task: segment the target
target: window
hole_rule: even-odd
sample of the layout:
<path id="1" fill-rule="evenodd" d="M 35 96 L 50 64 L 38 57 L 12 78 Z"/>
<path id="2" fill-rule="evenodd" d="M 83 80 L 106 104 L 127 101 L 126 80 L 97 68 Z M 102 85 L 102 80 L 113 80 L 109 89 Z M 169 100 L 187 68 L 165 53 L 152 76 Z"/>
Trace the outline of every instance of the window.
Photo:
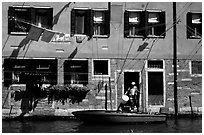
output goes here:
<path id="1" fill-rule="evenodd" d="M 85 85 L 88 84 L 88 60 L 66 60 L 64 66 L 64 83 L 67 84 L 81 84 Z"/>
<path id="2" fill-rule="evenodd" d="M 110 31 L 109 24 L 110 21 L 109 10 L 99 10 L 81 9 L 72 9 L 71 14 L 71 33 L 72 35 L 79 34 L 83 34 L 89 36 L 89 37 L 103 35 L 109 35 Z"/>
<path id="3" fill-rule="evenodd" d="M 34 79 L 32 81 L 39 83 L 40 82 L 44 84 L 56 84 L 57 82 L 57 60 L 52 60 L 46 59 L 48 60 L 40 59 L 5 59 L 4 62 L 4 86 L 8 86 L 12 84 L 22 84 L 29 83 L 27 82 L 32 80 L 30 78 Z"/>
<path id="4" fill-rule="evenodd" d="M 148 66 L 147 64 L 148 68 L 164 69 L 163 68 L 163 61 L 161 60 L 148 60 Z"/>
<path id="5" fill-rule="evenodd" d="M 101 76 L 99 75 L 105 76 L 109 76 L 110 74 L 110 67 L 109 69 L 110 65 L 110 61 L 108 60 L 93 60 L 93 75 L 97 75 Z"/>
<path id="6" fill-rule="evenodd" d="M 200 13 L 196 13 L 188 12 L 187 15 L 187 38 L 201 38 L 202 36 L 202 14 Z"/>
<path id="7" fill-rule="evenodd" d="M 27 34 L 29 31 L 31 27 L 30 23 L 31 24 L 34 24 L 45 28 L 52 29 L 52 24 L 53 8 L 47 7 L 40 7 L 18 6 L 10 6 L 8 12 L 8 34 L 18 34 L 16 35 L 23 34 Z"/>
<path id="8" fill-rule="evenodd" d="M 165 20 L 165 12 L 163 11 L 137 11 L 127 10 L 125 11 L 124 20 L 124 36 L 127 37 L 165 37 L 165 31 L 166 27 Z"/>
<path id="9" fill-rule="evenodd" d="M 145 19 L 144 17 L 145 12 L 143 11 L 127 11 L 129 10 L 125 11 L 124 18 L 124 31 L 125 37 L 143 37 L 145 34 L 145 21 L 144 23 Z"/>
<path id="10" fill-rule="evenodd" d="M 109 14 L 108 10 L 100 11 L 102 10 L 97 10 L 95 11 L 94 12 L 94 18 L 93 16 L 94 22 L 94 34 L 95 36 L 102 35 L 108 35 L 110 30 L 109 27 L 110 27 L 109 24 Z"/>
<path id="11" fill-rule="evenodd" d="M 191 66 L 190 64 L 191 70 L 190 68 L 191 75 L 202 75 L 202 61 L 191 61 Z"/>

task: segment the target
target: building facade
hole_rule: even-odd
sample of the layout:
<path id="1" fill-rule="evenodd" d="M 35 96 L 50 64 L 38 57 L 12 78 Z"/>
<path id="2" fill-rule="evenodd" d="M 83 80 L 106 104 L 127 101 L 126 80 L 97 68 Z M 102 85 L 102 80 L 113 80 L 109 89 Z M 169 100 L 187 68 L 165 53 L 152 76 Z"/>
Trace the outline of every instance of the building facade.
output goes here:
<path id="1" fill-rule="evenodd" d="M 59 84 L 61 85 L 68 84 L 88 86 L 91 88 L 85 99 L 80 104 L 74 104 L 66 103 L 64 106 L 56 102 L 49 106 L 46 99 L 42 99 L 37 109 L 43 108 L 54 109 L 58 108 L 63 109 L 104 109 L 107 102 L 107 109 L 117 109 L 123 95 L 134 80 L 140 91 L 138 98 L 138 105 L 140 110 L 158 112 L 161 107 L 168 108 L 170 112 L 174 112 L 174 103 L 173 42 L 173 26 L 177 25 L 177 58 L 178 108 L 179 112 L 189 112 L 193 109 L 194 112 L 202 112 L 202 40 L 202 3 L 198 2 L 179 2 L 176 9 L 177 23 L 173 24 L 173 3 L 169 2 L 64 2 L 42 2 L 38 3 L 26 2 L 2 2 L 2 45 L 3 103 L 6 98 L 7 92 L 6 88 L 10 86 L 24 86 L 26 80 L 33 75 L 45 86 Z M 21 104 L 15 102 L 10 98 L 9 104 L 13 103 L 17 107 Z M 108 86 L 108 92 L 105 91 L 105 86 Z M 105 94 L 108 100 L 105 100 Z"/>

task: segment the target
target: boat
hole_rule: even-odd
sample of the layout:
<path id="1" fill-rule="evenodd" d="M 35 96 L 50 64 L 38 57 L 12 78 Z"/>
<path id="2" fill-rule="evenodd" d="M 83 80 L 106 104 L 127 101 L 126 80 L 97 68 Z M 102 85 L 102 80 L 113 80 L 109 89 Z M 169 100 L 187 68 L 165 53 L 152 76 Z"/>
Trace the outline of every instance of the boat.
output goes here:
<path id="1" fill-rule="evenodd" d="M 165 122 L 166 120 L 166 115 L 164 114 L 155 113 L 153 114 L 138 112 L 131 112 L 106 110 L 84 110 L 80 111 L 75 111 L 71 113 L 78 119 L 85 122 L 86 123 L 129 123 L 146 122 Z"/>

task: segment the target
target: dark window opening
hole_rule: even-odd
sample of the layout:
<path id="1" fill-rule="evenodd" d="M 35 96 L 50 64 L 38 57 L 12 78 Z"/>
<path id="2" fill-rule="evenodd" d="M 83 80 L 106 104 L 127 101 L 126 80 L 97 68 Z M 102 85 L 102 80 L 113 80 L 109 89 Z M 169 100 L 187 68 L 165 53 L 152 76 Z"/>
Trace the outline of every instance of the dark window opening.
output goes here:
<path id="1" fill-rule="evenodd" d="M 94 75 L 109 75 L 109 64 L 108 60 L 93 60 L 93 69 Z"/>
<path id="2" fill-rule="evenodd" d="M 187 29 L 187 38 L 201 38 L 202 36 L 202 13 L 196 13 L 188 12 L 187 15 L 187 27 L 186 25 Z"/>
<path id="3" fill-rule="evenodd" d="M 45 28 L 50 29 L 52 29 L 52 28 L 53 8 L 39 8 L 31 7 L 25 6 L 27 7 L 14 6 L 10 6 L 8 10 L 8 34 L 12 34 L 15 35 L 15 34 L 19 35 L 23 34 L 24 35 L 28 33 L 31 27 L 31 23 L 32 24 Z"/>
<path id="4" fill-rule="evenodd" d="M 12 84 L 18 84 L 35 83 L 52 84 L 56 84 L 57 82 L 57 60 L 45 60 L 37 59 L 33 60 L 29 59 L 5 59 L 4 62 L 4 86 L 8 86 Z"/>
<path id="5" fill-rule="evenodd" d="M 192 68 L 192 74 L 202 74 L 202 61 L 192 61 L 192 66 L 191 64 Z"/>
<path id="6" fill-rule="evenodd" d="M 163 93 L 163 72 L 148 72 L 148 104 L 151 105 L 162 105 L 164 104 L 163 95 L 164 91 Z"/>
<path id="7" fill-rule="evenodd" d="M 64 83 L 67 84 L 80 84 L 87 85 L 88 83 L 88 61 L 84 60 L 67 60 L 66 62 L 65 60 L 64 67 Z"/>

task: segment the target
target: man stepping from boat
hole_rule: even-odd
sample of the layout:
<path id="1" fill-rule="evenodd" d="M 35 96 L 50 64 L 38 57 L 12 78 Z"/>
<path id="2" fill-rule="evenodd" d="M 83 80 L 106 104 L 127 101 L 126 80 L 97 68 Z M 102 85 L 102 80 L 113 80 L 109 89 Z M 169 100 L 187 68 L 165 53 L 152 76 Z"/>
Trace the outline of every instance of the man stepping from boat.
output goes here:
<path id="1" fill-rule="evenodd" d="M 122 110 L 120 109 L 124 110 L 125 107 L 123 106 L 129 106 L 132 112 L 136 106 L 137 102 L 137 95 L 139 92 L 139 90 L 138 90 L 135 82 L 132 82 L 131 85 L 126 92 L 125 95 L 127 95 L 127 96 L 123 96 L 123 100 L 124 100 L 128 101 L 125 103 L 121 103 L 118 108 L 118 110 Z M 137 106 L 137 111 L 139 111 L 138 108 Z M 127 98 L 128 95 L 129 98 Z"/>

